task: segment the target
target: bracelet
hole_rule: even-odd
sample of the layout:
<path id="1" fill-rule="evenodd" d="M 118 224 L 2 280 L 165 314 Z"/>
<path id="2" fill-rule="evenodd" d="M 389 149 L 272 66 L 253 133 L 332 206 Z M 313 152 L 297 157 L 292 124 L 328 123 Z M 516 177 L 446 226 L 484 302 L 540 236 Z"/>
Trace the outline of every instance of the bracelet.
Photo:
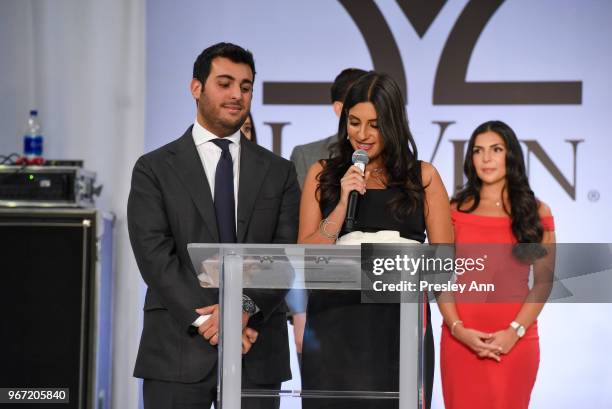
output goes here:
<path id="1" fill-rule="evenodd" d="M 463 321 L 459 320 L 457 320 L 453 322 L 451 326 L 451 335 L 454 336 L 455 325 L 456 326 L 458 324 L 463 324 Z"/>
<path id="2" fill-rule="evenodd" d="M 326 219 L 322 219 L 319 225 L 319 231 L 324 237 L 335 240 L 339 237 L 338 236 L 339 231 L 336 231 L 336 233 L 330 233 L 326 230 L 326 226 L 329 224 L 338 224 L 336 223 L 325 218 Z"/>

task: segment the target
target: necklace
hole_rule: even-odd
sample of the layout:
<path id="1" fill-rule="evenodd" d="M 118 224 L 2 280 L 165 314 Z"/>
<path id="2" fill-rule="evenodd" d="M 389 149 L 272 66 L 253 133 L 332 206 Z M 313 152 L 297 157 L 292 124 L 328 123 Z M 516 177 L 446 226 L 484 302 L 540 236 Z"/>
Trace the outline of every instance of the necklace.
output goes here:
<path id="1" fill-rule="evenodd" d="M 386 187 L 386 183 L 381 179 L 379 175 L 380 175 L 383 170 L 383 168 L 376 168 L 371 171 L 371 175 L 376 179 L 381 186 Z"/>
<path id="2" fill-rule="evenodd" d="M 496 200 L 491 198 L 483 197 L 480 199 L 490 203 L 494 203 L 495 206 L 498 207 L 498 208 L 503 206 L 503 199 Z"/>
<path id="3" fill-rule="evenodd" d="M 492 197 L 485 195 L 486 196 L 481 196 L 481 200 L 483 200 L 490 203 L 495 203 L 493 204 L 497 207 L 502 207 L 504 202 L 503 197 L 498 199 L 493 199 Z"/>

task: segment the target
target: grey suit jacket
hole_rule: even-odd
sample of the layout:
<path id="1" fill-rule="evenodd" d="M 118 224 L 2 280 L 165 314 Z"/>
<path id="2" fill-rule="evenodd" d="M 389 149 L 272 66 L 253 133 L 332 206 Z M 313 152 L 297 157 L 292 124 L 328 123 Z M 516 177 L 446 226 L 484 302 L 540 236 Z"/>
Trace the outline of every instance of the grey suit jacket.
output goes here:
<path id="1" fill-rule="evenodd" d="M 182 137 L 139 158 L 134 167 L 128 205 L 128 229 L 133 250 L 141 274 L 148 287 L 145 300 L 143 330 L 134 373 L 136 377 L 177 382 L 197 382 L 208 376 L 216 376 L 217 350 L 202 338 L 191 324 L 198 317 L 195 308 L 219 303 L 217 290 L 201 288 L 187 251 L 187 244 L 191 242 L 217 243 L 219 239 L 213 200 L 206 176 L 192 137 L 192 126 Z M 237 201 L 237 243 L 295 243 L 297 239 L 299 192 L 294 167 L 290 162 L 241 137 L 240 166 L 240 183 Z M 276 383 L 290 378 L 288 343 L 286 325 L 286 307 L 282 291 L 258 291 L 248 294 L 261 310 L 250 319 L 248 325 L 260 331 L 258 340 L 244 357 L 244 374 L 256 383 Z"/>
<path id="2" fill-rule="evenodd" d="M 300 188 L 303 188 L 304 180 L 309 168 L 317 161 L 321 159 L 327 159 L 329 156 L 329 147 L 335 142 L 337 137 L 335 134 L 324 139 L 294 147 L 290 157 L 296 168 L 297 176 Z"/>

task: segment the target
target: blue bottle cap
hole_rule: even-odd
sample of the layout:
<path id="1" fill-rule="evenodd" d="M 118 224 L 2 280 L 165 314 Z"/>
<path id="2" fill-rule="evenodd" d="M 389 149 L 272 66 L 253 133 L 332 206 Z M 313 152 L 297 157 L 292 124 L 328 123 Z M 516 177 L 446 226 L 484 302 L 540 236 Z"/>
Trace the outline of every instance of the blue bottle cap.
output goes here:
<path id="1" fill-rule="evenodd" d="M 30 110 L 30 116 L 37 116 L 38 112 L 37 110 Z"/>

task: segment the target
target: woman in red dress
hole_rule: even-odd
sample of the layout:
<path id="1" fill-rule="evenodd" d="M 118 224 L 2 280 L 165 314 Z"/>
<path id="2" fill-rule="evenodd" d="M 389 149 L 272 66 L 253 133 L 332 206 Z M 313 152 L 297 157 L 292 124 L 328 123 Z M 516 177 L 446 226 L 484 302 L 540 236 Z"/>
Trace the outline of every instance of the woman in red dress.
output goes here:
<path id="1" fill-rule="evenodd" d="M 522 151 L 518 140 L 510 127 L 501 121 L 490 121 L 479 126 L 473 133 L 469 142 L 464 165 L 467 183 L 451 202 L 457 256 L 476 257 L 484 252 L 488 255 L 482 272 L 467 272 L 457 278 L 457 283 L 492 282 L 496 286 L 494 291 L 485 294 L 472 291 L 444 293 L 439 301 L 439 307 L 444 319 L 441 341 L 441 373 L 443 393 L 446 409 L 527 409 L 539 366 L 539 339 L 537 327 L 537 318 L 550 291 L 551 274 L 554 263 L 554 223 L 549 207 L 535 198 L 527 179 Z M 531 264 L 533 265 L 534 281 L 531 290 L 528 285 Z M 539 243 L 539 245 L 517 245 L 520 243 Z"/>

